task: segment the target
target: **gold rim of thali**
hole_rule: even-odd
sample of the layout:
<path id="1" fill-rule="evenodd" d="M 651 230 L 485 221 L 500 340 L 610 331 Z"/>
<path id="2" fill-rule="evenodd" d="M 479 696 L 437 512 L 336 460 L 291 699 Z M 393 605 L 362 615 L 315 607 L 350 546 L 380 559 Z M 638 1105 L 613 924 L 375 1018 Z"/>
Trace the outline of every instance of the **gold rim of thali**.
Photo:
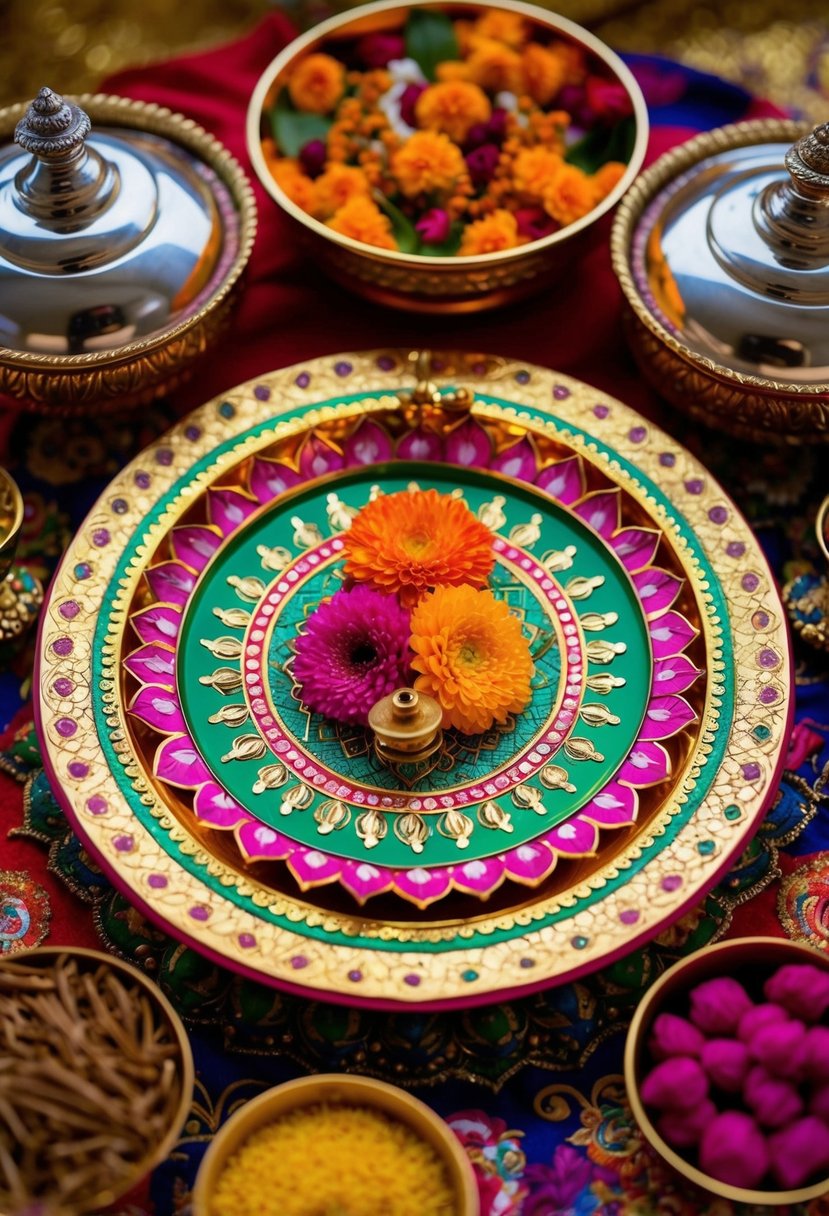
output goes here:
<path id="1" fill-rule="evenodd" d="M 588 906 L 546 927 L 532 928 L 545 910 L 523 906 L 508 917 L 521 939 L 428 952 L 441 926 L 431 923 L 402 933 L 364 911 L 341 916 L 258 887 L 246 875 L 238 887 L 260 907 L 286 906 L 286 917 L 298 922 L 309 907 L 303 935 L 237 907 L 175 861 L 133 816 L 103 756 L 94 725 L 93 698 L 100 694 L 88 686 L 95 614 L 121 552 L 160 495 L 229 436 L 219 405 L 229 402 L 240 432 L 275 417 L 265 439 L 244 439 L 210 469 L 190 478 L 187 495 L 207 486 L 220 469 L 237 463 L 294 426 L 279 415 L 305 406 L 302 430 L 332 411 L 307 409 L 313 402 L 358 392 L 392 393 L 414 382 L 408 351 L 329 356 L 261 377 L 203 406 L 146 451 L 113 481 L 80 529 L 58 573 L 41 635 L 39 725 L 48 766 L 57 778 L 70 811 L 93 849 L 121 886 L 155 918 L 217 960 L 260 979 L 327 993 L 331 998 L 439 1006 L 462 998 L 468 1004 L 504 990 L 517 992 L 574 975 L 627 951 L 692 904 L 715 880 L 770 798 L 770 786 L 779 769 L 788 716 L 789 644 L 769 567 L 744 520 L 696 459 L 632 410 L 587 385 L 526 364 L 477 355 L 440 354 L 446 365 L 443 381 L 460 380 L 474 392 L 509 399 L 514 409 L 479 403 L 476 414 L 498 413 L 515 425 L 551 433 L 638 501 L 651 520 L 655 516 L 692 577 L 711 668 L 698 741 L 673 786 L 671 815 L 686 797 L 714 737 L 705 728 L 716 708 L 714 699 L 722 668 L 716 668 L 716 619 L 699 603 L 700 578 L 673 512 L 681 509 L 719 578 L 732 611 L 737 707 L 723 761 L 703 805 L 650 864 Z M 229 886 L 235 880 L 163 809 L 159 824 L 210 876 Z M 69 600 L 82 602 L 93 627 L 77 633 L 71 654 L 61 654 L 53 645 L 68 632 L 60 607 Z M 131 781 L 142 782 L 120 712 L 110 716 L 113 744 Z M 160 520 L 148 532 L 127 576 L 133 584 L 164 534 Z M 577 883 L 568 894 L 574 901 L 589 889 L 611 883 L 625 863 L 617 857 L 602 875 Z M 664 511 L 637 478 L 623 470 L 619 456 L 660 485 L 673 510 Z M 397 953 L 347 942 L 357 933 L 409 945 Z M 651 825 L 647 840 L 634 839 L 630 861 L 666 826 L 668 815 Z M 156 487 L 136 490 L 135 472 L 152 467 Z M 568 427 L 589 426 L 599 443 L 606 443 L 610 456 Z M 81 584 L 72 576 L 77 563 L 94 561 L 93 575 Z M 557 415 L 562 424 L 538 423 L 521 408 Z M 253 391 L 264 380 L 278 407 L 264 405 Z M 776 657 L 772 671 L 757 665 L 761 645 Z M 451 936 L 460 943 L 486 927 L 477 922 Z M 727 503 L 729 528 L 711 520 L 713 509 Z M 773 682 L 777 691 L 772 705 L 758 700 L 761 687 Z M 341 932 L 346 945 L 316 940 L 316 932 Z M 312 394 L 294 383 L 299 367 L 311 377 Z M 59 726 L 71 714 L 79 729 L 68 738 Z M 726 541 L 741 546 L 743 561 L 726 556 Z M 55 677 L 73 680 L 73 692 L 55 691 Z M 208 919 L 194 920 L 194 910 L 214 902 Z M 346 357 L 352 365 L 348 383 L 336 369 Z M 123 497 L 128 511 L 116 516 L 110 503 Z M 392 355 L 392 370 L 380 371 L 376 360 Z M 82 780 L 69 772 L 71 762 L 88 769 Z M 104 529 L 112 537 L 102 550 L 94 540 Z M 769 732 L 764 740 L 750 733 L 760 721 Z M 754 582 L 750 593 L 740 581 L 750 571 Z M 529 383 L 516 382 L 515 373 L 531 371 Z M 767 621 L 762 627 L 751 624 L 760 609 Z M 503 927 L 504 916 L 494 916 L 491 932 Z M 600 401 L 605 411 L 600 423 L 592 408 Z M 565 399 L 554 400 L 551 390 L 561 386 Z M 346 977 L 358 970 L 359 990 Z M 144 803 L 155 801 L 148 788 L 141 793 Z M 292 959 L 303 956 L 301 975 Z"/>

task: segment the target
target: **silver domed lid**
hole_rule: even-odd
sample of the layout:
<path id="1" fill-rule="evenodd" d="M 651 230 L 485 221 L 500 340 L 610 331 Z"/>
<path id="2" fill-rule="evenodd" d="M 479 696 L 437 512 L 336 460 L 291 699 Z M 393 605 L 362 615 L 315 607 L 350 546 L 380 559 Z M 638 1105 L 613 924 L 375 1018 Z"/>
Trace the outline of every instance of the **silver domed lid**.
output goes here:
<path id="1" fill-rule="evenodd" d="M 805 384 L 829 380 L 829 122 L 804 135 L 797 143 L 771 141 L 723 148 L 702 155 L 659 190 L 645 207 L 635 230 L 629 262 L 636 286 L 646 306 L 676 340 L 701 355 L 736 372 Z M 724 142 L 730 133 L 738 140 L 740 125 L 711 134 Z M 710 137 L 701 136 L 698 144 L 711 148 Z"/>
<path id="2" fill-rule="evenodd" d="M 43 355 L 79 355 L 120 347 L 181 322 L 198 310 L 217 285 L 239 248 L 240 220 L 228 189 L 210 165 L 189 148 L 151 131 L 115 123 L 93 124 L 83 109 L 44 87 L 16 125 L 13 144 L 0 148 L 0 347 Z"/>

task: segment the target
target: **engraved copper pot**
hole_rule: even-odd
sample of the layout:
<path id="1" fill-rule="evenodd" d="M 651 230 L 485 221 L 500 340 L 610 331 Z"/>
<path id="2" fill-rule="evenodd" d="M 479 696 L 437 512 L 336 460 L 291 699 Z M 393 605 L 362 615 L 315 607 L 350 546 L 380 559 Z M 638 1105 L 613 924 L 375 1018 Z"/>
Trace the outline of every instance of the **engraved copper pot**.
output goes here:
<path id="1" fill-rule="evenodd" d="M 73 102 L 43 88 L 31 106 L 15 105 L 0 112 L 0 182 L 0 391 L 38 411 L 68 414 L 136 404 L 167 392 L 184 376 L 228 321 L 252 246 L 256 222 L 252 190 L 239 165 L 215 139 L 190 120 L 155 105 L 104 95 L 86 95 Z"/>
<path id="2" fill-rule="evenodd" d="M 816 128 L 795 121 L 763 119 L 719 128 L 667 152 L 638 179 L 618 209 L 611 238 L 613 265 L 625 296 L 627 337 L 639 365 L 660 394 L 682 411 L 716 429 L 759 442 L 829 442 L 829 124 Z"/>

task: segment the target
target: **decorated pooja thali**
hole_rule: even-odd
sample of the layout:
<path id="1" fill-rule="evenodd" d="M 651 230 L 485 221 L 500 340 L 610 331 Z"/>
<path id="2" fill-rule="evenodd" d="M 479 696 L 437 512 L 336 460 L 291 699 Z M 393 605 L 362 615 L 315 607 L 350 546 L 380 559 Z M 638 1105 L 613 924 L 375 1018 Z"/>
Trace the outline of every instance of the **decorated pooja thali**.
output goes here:
<path id="1" fill-rule="evenodd" d="M 450 1007 L 531 991 L 597 967 L 660 932 L 705 892 L 749 838 L 777 786 L 792 702 L 786 625 L 771 575 L 747 525 L 710 474 L 675 441 L 617 401 L 555 372 L 491 357 L 382 351 L 322 358 L 266 375 L 202 406 L 119 474 L 78 531 L 54 580 L 39 646 L 38 707 L 47 766 L 81 838 L 128 897 L 166 929 L 212 958 L 267 983 L 359 1005 Z M 440 721 L 407 751 L 339 681 L 344 663 L 379 700 L 394 692 L 393 725 L 437 703 Z M 424 624 L 442 581 L 489 600 L 492 616 L 471 630 L 469 613 Z M 478 716 L 483 689 L 505 677 L 510 630 L 528 656 L 526 695 L 509 688 L 487 718 Z M 383 603 L 354 624 L 365 569 L 355 537 L 367 519 L 384 521 L 370 582 Z M 391 556 L 405 549 L 415 570 L 430 546 L 440 549 L 443 572 L 414 584 L 390 581 Z M 475 568 L 473 549 L 484 537 L 487 569 Z M 384 645 L 397 663 L 378 671 Z"/>

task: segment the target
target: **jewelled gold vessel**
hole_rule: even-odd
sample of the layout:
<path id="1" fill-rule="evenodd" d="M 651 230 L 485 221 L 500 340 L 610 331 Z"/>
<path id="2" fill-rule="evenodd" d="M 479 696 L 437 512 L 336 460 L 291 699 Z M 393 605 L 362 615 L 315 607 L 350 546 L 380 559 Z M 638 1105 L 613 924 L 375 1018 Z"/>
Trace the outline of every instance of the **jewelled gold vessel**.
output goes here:
<path id="1" fill-rule="evenodd" d="M 611 239 L 613 266 L 625 296 L 627 337 L 639 365 L 660 393 L 676 407 L 716 429 L 759 442 L 828 442 L 829 430 L 829 124 L 816 128 L 794 121 L 764 119 L 718 128 L 667 152 L 637 180 L 617 212 Z"/>
<path id="2" fill-rule="evenodd" d="M 537 30 L 581 47 L 621 85 L 629 97 L 636 126 L 635 142 L 624 174 L 612 191 L 586 216 L 548 236 L 506 251 L 472 256 L 422 256 L 374 247 L 337 233 L 294 204 L 274 180 L 262 150 L 262 135 L 267 130 L 265 112 L 297 61 L 333 39 L 366 34 L 399 32 L 412 8 L 440 10 L 471 17 L 506 6 L 481 0 L 459 0 L 444 4 L 420 0 L 405 5 L 393 0 L 381 0 L 322 22 L 290 44 L 273 60 L 256 85 L 247 114 L 247 145 L 256 174 L 271 197 L 300 227 L 310 255 L 333 279 L 362 296 L 385 305 L 420 313 L 468 313 L 491 308 L 528 296 L 560 279 L 565 268 L 580 256 L 594 234 L 594 224 L 615 205 L 633 181 L 645 155 L 648 131 L 647 110 L 639 86 L 621 59 L 592 34 L 568 20 L 526 3 L 509 2 L 509 12 L 523 15 Z"/>
<path id="3" fill-rule="evenodd" d="M 256 223 L 252 189 L 238 164 L 214 138 L 191 121 L 156 105 L 103 95 L 86 95 L 74 102 L 44 87 L 30 106 L 16 105 L 0 111 L 0 293 L 7 302 L 0 324 L 0 391 L 37 411 L 69 414 L 137 404 L 161 395 L 180 381 L 228 321 L 251 249 Z"/>

